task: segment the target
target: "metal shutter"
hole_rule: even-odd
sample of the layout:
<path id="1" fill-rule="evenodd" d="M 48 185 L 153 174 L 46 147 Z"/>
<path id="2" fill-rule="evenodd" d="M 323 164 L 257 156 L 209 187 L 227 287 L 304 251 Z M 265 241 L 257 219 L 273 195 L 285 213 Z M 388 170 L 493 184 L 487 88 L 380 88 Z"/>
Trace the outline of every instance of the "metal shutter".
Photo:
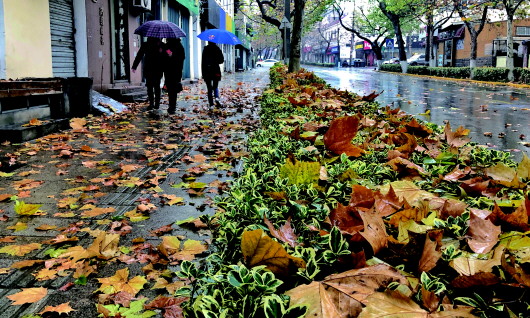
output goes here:
<path id="1" fill-rule="evenodd" d="M 56 77 L 76 77 L 75 52 L 74 32 L 73 9 L 73 4 L 72 0 L 49 0 L 51 37 L 52 59 L 53 75 Z"/>

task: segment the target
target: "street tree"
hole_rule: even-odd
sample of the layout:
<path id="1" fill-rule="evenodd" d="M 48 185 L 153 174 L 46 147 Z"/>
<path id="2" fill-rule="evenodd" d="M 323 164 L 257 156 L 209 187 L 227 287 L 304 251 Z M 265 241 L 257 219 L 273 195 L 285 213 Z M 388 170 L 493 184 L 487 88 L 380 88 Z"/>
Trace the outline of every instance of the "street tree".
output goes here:
<path id="1" fill-rule="evenodd" d="M 386 38 L 393 36 L 392 26 L 386 16 L 377 8 L 372 6 L 366 10 L 362 7 L 357 10 L 354 7 L 352 22 L 344 21 L 344 17 L 347 16 L 338 2 L 334 3 L 334 7 L 338 14 L 340 23 L 342 27 L 349 32 L 354 34 L 361 39 L 367 42 L 371 45 L 372 49 L 376 56 L 378 67 L 379 67 L 383 58 L 382 50 L 385 43 Z"/>
<path id="2" fill-rule="evenodd" d="M 519 9 L 524 2 L 527 7 L 528 5 L 527 0 L 501 0 L 502 5 L 506 13 L 507 19 L 507 56 L 506 65 L 509 71 L 508 75 L 508 79 L 511 83 L 515 79 L 514 74 L 514 55 L 513 51 L 514 47 L 513 32 L 513 21 L 516 14 Z"/>
<path id="3" fill-rule="evenodd" d="M 288 48 L 290 57 L 289 64 L 289 72 L 293 72 L 299 70 L 300 66 L 301 48 L 301 40 L 302 34 L 312 24 L 320 20 L 324 11 L 325 11 L 331 0 L 294 0 L 292 3 L 288 0 L 283 1 L 279 0 L 248 0 L 249 8 L 246 10 L 252 10 L 254 4 L 257 8 L 256 13 L 260 16 L 262 20 L 274 26 L 280 32 L 282 40 L 282 54 L 285 59 L 286 53 L 285 48 Z M 284 32 L 282 20 L 285 16 L 292 25 L 292 32 Z M 286 46 L 286 41 L 291 44 Z M 306 6 L 311 9 L 305 10 Z"/>
<path id="4" fill-rule="evenodd" d="M 483 2 L 485 1 L 470 4 L 469 1 L 463 0 L 453 0 L 454 7 L 461 19 L 464 23 L 470 35 L 471 47 L 470 57 L 471 79 L 473 78 L 474 69 L 476 68 L 477 50 L 477 38 L 484 28 L 487 19 L 488 9 L 497 5 L 493 2 Z"/>
<path id="5" fill-rule="evenodd" d="M 398 47 L 398 54 L 403 73 L 407 73 L 407 59 L 403 37 L 403 21 L 417 16 L 417 11 L 421 8 L 425 1 L 415 0 L 375 0 L 380 10 L 390 21 L 392 23 Z"/>
<path id="6" fill-rule="evenodd" d="M 450 2 L 450 0 L 425 0 L 424 6 L 418 12 L 418 20 L 424 24 L 425 24 L 426 30 L 425 59 L 431 67 L 435 67 L 436 57 L 436 53 L 434 49 L 434 33 L 452 18 L 455 8 Z"/>

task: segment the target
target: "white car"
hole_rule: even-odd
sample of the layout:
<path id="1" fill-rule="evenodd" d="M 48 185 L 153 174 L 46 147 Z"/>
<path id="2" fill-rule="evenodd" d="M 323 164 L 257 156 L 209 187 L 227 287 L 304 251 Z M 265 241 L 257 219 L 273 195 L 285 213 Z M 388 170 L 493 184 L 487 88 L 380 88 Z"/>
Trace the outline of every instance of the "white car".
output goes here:
<path id="1" fill-rule="evenodd" d="M 272 67 L 275 63 L 279 62 L 278 60 L 274 59 L 265 59 L 267 60 L 259 61 L 256 63 L 257 67 Z"/>

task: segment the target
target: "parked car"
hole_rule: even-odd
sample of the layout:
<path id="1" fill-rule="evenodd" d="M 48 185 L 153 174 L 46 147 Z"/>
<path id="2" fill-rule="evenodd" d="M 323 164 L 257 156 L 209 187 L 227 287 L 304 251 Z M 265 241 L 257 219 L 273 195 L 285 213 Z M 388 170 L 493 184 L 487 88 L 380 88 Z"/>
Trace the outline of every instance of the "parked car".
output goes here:
<path id="1" fill-rule="evenodd" d="M 411 57 L 407 60 L 407 63 L 412 66 L 422 65 L 427 67 L 428 63 L 425 59 L 425 54 L 418 54 Z"/>
<path id="2" fill-rule="evenodd" d="M 399 58 L 395 57 L 394 57 L 387 60 L 382 62 L 384 63 L 381 64 L 398 64 L 400 63 Z"/>
<path id="3" fill-rule="evenodd" d="M 275 63 L 279 62 L 278 60 L 274 59 L 265 59 L 267 60 L 259 61 L 256 63 L 257 67 L 272 67 Z"/>

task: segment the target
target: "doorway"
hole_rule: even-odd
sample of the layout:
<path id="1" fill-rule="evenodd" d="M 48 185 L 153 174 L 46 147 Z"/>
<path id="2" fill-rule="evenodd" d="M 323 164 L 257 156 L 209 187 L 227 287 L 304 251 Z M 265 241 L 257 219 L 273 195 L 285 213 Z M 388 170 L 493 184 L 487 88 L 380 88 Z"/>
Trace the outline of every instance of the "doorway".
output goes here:
<path id="1" fill-rule="evenodd" d="M 111 0 L 111 4 L 110 6 L 111 10 L 110 14 L 111 18 L 112 60 L 113 82 L 128 81 L 129 75 L 129 67 L 130 63 L 129 58 L 129 48 L 128 19 L 128 7 L 125 0 Z"/>

